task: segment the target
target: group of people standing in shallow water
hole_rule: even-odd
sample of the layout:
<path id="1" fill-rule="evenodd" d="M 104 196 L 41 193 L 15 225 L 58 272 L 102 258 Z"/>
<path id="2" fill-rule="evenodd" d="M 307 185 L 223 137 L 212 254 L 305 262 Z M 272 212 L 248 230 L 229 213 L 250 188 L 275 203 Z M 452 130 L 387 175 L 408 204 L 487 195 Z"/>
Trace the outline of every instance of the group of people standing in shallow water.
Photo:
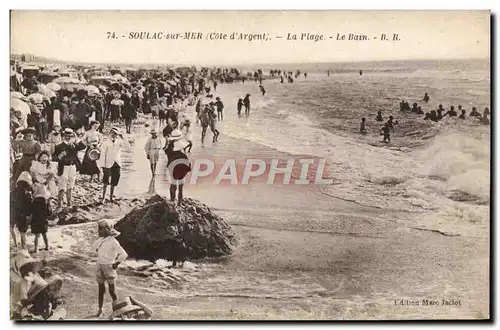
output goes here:
<path id="1" fill-rule="evenodd" d="M 452 104 L 447 112 L 441 103 L 436 110 L 431 110 L 430 112 L 426 113 L 423 119 L 437 122 L 447 116 L 452 117 L 457 117 L 460 119 L 465 120 L 467 116 L 466 110 L 462 108 L 462 105 L 458 105 L 458 113 Z M 391 141 L 390 133 L 394 131 L 394 125 L 398 124 L 398 120 L 394 121 L 392 114 L 382 128 L 380 134 L 384 136 L 382 142 L 387 143 Z M 479 122 L 485 125 L 491 124 L 489 118 L 490 112 L 489 107 L 485 107 L 482 115 L 478 112 L 476 107 L 472 107 L 469 117 L 474 118 L 479 120 Z M 416 102 L 410 107 L 409 103 L 404 100 L 400 101 L 400 112 L 405 112 L 421 115 L 425 114 L 421 107 Z M 364 135 L 368 133 L 366 126 L 366 118 L 362 118 L 361 120 L 359 132 Z M 376 117 L 376 122 L 383 122 L 384 120 L 381 109 L 379 110 Z M 428 104 L 430 97 L 426 92 L 422 101 Z"/>

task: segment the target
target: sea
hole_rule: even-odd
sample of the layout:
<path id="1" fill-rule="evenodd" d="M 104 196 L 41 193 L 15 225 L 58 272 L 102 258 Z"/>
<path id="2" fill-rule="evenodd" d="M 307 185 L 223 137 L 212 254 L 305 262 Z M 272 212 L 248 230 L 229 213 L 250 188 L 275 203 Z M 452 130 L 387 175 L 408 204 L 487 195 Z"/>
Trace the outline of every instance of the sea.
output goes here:
<path id="1" fill-rule="evenodd" d="M 450 61 L 403 61 L 274 65 L 264 69 L 274 68 L 294 72 L 300 69 L 301 75 L 292 83 L 280 83 L 280 79 L 267 79 L 262 82 L 267 92 L 263 97 L 256 82 L 249 82 L 219 86 L 227 114 L 225 121 L 218 126 L 223 135 L 245 140 L 291 154 L 308 155 L 325 159 L 328 166 L 324 176 L 333 180 L 333 184 L 319 187 L 329 196 L 383 209 L 407 212 L 421 225 L 448 235 L 488 236 L 490 209 L 490 128 L 468 116 L 474 105 L 481 114 L 486 106 L 490 108 L 490 60 L 454 60 Z M 418 104 L 426 112 L 437 109 L 441 103 L 447 111 L 451 105 L 460 105 L 467 111 L 467 120 L 447 117 L 439 122 L 423 121 L 423 115 L 399 112 L 399 103 L 403 100 Z M 382 143 L 380 133 L 383 123 L 374 120 L 379 109 L 385 120 L 391 115 L 398 121 L 389 144 Z M 236 115 L 237 99 L 251 93 L 252 110 L 249 117 Z M 361 117 L 366 117 L 368 135 L 358 134 Z M 431 97 L 427 104 L 422 101 L 425 92 Z"/>

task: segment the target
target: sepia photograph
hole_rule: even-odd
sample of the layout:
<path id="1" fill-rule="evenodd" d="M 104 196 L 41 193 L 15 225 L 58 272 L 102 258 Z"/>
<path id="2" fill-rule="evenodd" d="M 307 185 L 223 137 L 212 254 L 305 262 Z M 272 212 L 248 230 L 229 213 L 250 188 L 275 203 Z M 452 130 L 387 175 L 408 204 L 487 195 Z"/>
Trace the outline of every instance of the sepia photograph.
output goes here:
<path id="1" fill-rule="evenodd" d="M 10 181 L 5 189 L 10 195 L 10 319 L 14 321 L 107 321 L 322 320 L 339 321 L 490 320 L 490 249 L 491 33 L 492 13 L 484 10 L 10 10 Z"/>

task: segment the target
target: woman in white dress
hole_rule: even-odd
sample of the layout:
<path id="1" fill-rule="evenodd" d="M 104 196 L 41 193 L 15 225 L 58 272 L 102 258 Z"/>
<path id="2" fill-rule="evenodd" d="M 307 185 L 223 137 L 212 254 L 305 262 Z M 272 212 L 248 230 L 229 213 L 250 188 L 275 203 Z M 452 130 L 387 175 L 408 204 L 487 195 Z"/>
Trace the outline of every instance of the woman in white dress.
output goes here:
<path id="1" fill-rule="evenodd" d="M 57 195 L 57 186 L 55 181 L 56 173 L 56 167 L 50 162 L 50 158 L 49 151 L 45 150 L 42 150 L 39 155 L 36 161 L 33 161 L 30 169 L 30 173 L 32 177 L 33 181 L 33 190 L 37 186 L 42 186 L 42 189 L 46 189 L 46 199 L 49 200 Z"/>

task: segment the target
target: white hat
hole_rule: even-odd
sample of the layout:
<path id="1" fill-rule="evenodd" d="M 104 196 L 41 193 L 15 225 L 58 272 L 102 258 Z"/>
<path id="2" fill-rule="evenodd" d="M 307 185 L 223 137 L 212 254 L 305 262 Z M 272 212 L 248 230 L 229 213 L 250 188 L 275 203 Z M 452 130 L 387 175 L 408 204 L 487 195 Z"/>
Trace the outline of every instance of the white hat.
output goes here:
<path id="1" fill-rule="evenodd" d="M 30 271 L 34 273 L 36 273 L 42 266 L 42 265 L 41 261 L 37 259 L 33 259 L 27 250 L 20 250 L 17 254 L 14 260 L 13 270 L 20 276 L 22 276 L 21 271 L 24 266 L 28 269 L 26 269 L 25 273 Z"/>
<path id="2" fill-rule="evenodd" d="M 112 127 L 110 131 L 111 132 L 113 132 L 117 134 L 118 136 L 120 133 L 120 129 L 117 127 Z"/>
<path id="3" fill-rule="evenodd" d="M 112 304 L 113 311 L 111 317 L 112 318 L 116 318 L 124 314 L 143 310 L 141 306 L 133 305 L 129 297 L 125 297 L 125 298 L 118 300 L 114 301 Z"/>
<path id="4" fill-rule="evenodd" d="M 65 128 L 63 132 L 64 135 L 73 135 L 74 137 L 75 133 L 73 130 L 74 129 L 69 128 Z"/>
<path id="5" fill-rule="evenodd" d="M 179 139 L 174 141 L 173 150 L 173 151 L 177 151 L 182 150 L 188 146 L 188 142 L 182 139 L 182 140 Z"/>
<path id="6" fill-rule="evenodd" d="M 179 140 L 182 136 L 182 132 L 178 129 L 174 129 L 171 134 L 168 138 L 169 141 Z"/>

